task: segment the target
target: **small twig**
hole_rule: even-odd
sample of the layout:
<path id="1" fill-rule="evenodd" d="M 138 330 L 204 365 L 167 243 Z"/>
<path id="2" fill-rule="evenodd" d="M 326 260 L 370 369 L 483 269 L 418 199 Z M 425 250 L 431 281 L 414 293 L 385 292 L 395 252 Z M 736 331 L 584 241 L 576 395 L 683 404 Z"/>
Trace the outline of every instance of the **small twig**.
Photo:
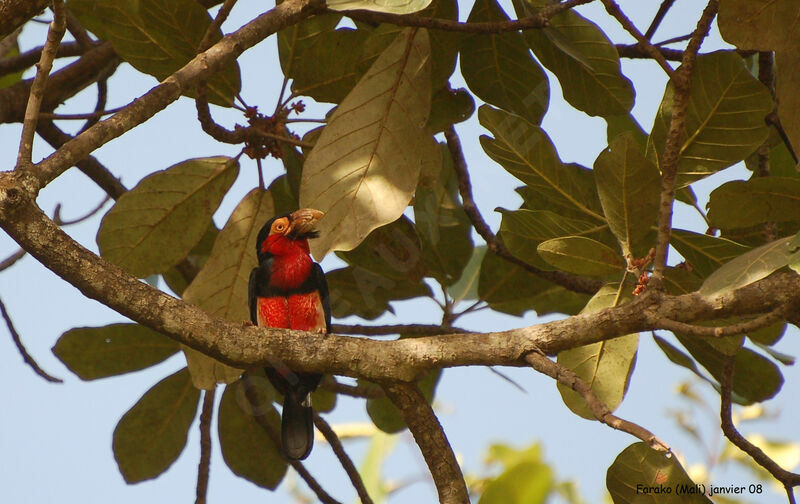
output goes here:
<path id="1" fill-rule="evenodd" d="M 227 18 L 234 5 L 235 5 L 237 0 L 225 0 L 214 19 L 207 29 L 201 41 L 198 46 L 197 51 L 199 53 L 203 52 L 209 48 L 214 42 L 214 37 L 217 31 L 220 30 L 221 26 Z"/>
<path id="2" fill-rule="evenodd" d="M 66 11 L 66 27 L 75 40 L 84 50 L 88 50 L 95 43 L 84 28 L 68 8 Z"/>
<path id="3" fill-rule="evenodd" d="M 647 443 L 653 449 L 665 452 L 671 452 L 670 447 L 651 432 L 638 424 L 622 419 L 612 414 L 608 407 L 596 396 L 589 385 L 575 373 L 537 352 L 531 352 L 525 356 L 525 360 L 537 371 L 553 378 L 561 384 L 570 388 L 578 393 L 583 397 L 596 419 L 614 429 L 628 433 Z"/>
<path id="4" fill-rule="evenodd" d="M 743 334 L 761 329 L 785 318 L 786 314 L 791 308 L 787 306 L 783 306 L 768 313 L 762 315 L 751 320 L 725 326 L 702 326 L 684 323 L 664 318 L 658 319 L 653 322 L 654 329 L 662 329 L 698 337 L 711 337 L 718 338 Z"/>
<path id="5" fill-rule="evenodd" d="M 214 405 L 215 389 L 204 390 L 202 410 L 200 417 L 200 445 L 201 451 L 196 490 L 196 504 L 205 504 L 209 478 L 211 450 L 211 441 L 210 428 Z"/>
<path id="6" fill-rule="evenodd" d="M 238 144 L 244 142 L 246 138 L 246 129 L 239 127 L 234 130 L 229 130 L 215 122 L 211 115 L 207 97 L 207 89 L 205 81 L 200 80 L 197 84 L 195 102 L 198 120 L 200 123 L 203 131 L 218 141 L 231 144 Z"/>
<path id="7" fill-rule="evenodd" d="M 529 272 L 539 277 L 576 292 L 592 294 L 598 291 L 602 284 L 595 280 L 582 278 L 558 271 L 544 271 L 533 266 L 511 254 L 497 238 L 482 216 L 474 200 L 468 170 L 459 138 L 452 124 L 444 132 L 448 148 L 452 157 L 454 169 L 456 173 L 463 207 L 465 212 L 477 233 L 484 239 L 489 250 L 505 260 L 517 265 Z"/>
<path id="8" fill-rule="evenodd" d="M 288 462 L 316 495 L 322 503 L 327 504 L 342 504 L 328 494 L 299 460 L 288 460 Z M 280 434 L 266 419 L 265 415 L 255 415 L 254 418 L 277 448 L 280 450 L 281 443 Z M 252 408 L 258 408 L 260 401 L 252 384 L 246 373 L 242 378 L 242 385 L 244 386 L 245 396 Z"/>
<path id="9" fill-rule="evenodd" d="M 778 114 L 774 112 L 769 113 L 765 119 L 767 123 L 775 127 L 779 134 L 783 142 L 793 159 L 796 164 L 799 163 L 798 157 L 793 148 L 790 140 L 783 127 Z"/>
<path id="10" fill-rule="evenodd" d="M 60 214 L 61 208 L 61 204 L 57 204 L 54 211 L 53 221 L 60 226 L 76 224 L 87 220 L 99 212 L 109 200 L 110 196 L 106 195 L 102 201 L 92 209 L 82 216 L 69 220 L 63 220 Z"/>
<path id="11" fill-rule="evenodd" d="M 20 259 L 26 255 L 26 251 L 21 248 L 10 255 L 5 259 L 0 262 L 0 272 L 8 268 L 14 264 Z"/>
<path id="12" fill-rule="evenodd" d="M 651 278 L 651 288 L 662 289 L 672 227 L 672 217 L 678 166 L 681 148 L 685 133 L 685 124 L 691 88 L 691 78 L 697 54 L 702 41 L 708 33 L 711 23 L 716 15 L 718 4 L 718 0 L 710 0 L 703 12 L 684 53 L 681 66 L 672 79 L 674 87 L 672 110 L 672 115 L 661 159 L 661 191 L 658 221 L 658 232 L 653 274 Z"/>
<path id="13" fill-rule="evenodd" d="M 360 474 L 349 456 L 344 449 L 340 440 L 335 432 L 325 420 L 316 412 L 314 412 L 314 422 L 317 428 L 323 435 L 339 460 L 343 468 L 347 474 L 357 493 L 362 504 L 374 504 L 368 493 Z"/>
<path id="14" fill-rule="evenodd" d="M 658 63 L 671 79 L 673 79 L 674 71 L 659 50 L 651 44 L 649 40 L 644 36 L 621 10 L 614 0 L 601 0 L 607 11 L 611 16 L 615 18 L 624 29 L 636 39 L 639 45 L 645 51 Z"/>
<path id="15" fill-rule="evenodd" d="M 39 46 L 18 55 L 0 60 L 0 76 L 24 70 L 37 63 L 40 59 L 44 46 Z M 81 55 L 84 51 L 83 47 L 76 42 L 66 42 L 59 45 L 56 55 L 57 58 L 66 57 L 72 57 Z"/>
<path id="16" fill-rule="evenodd" d="M 35 134 L 41 105 L 48 78 L 60 41 L 66 31 L 65 10 L 63 0 L 54 0 L 52 5 L 54 13 L 54 18 L 48 29 L 47 38 L 37 69 L 36 75 L 32 83 L 25 113 L 17 160 L 17 168 L 29 169 L 32 161 L 33 138 Z"/>
<path id="17" fill-rule="evenodd" d="M 427 464 L 437 489 L 440 503 L 469 503 L 469 498 L 467 489 L 461 469 L 444 431 L 431 407 L 415 383 L 401 382 L 388 382 L 380 385 L 384 388 L 387 396 L 400 411 L 422 454 Z"/>
<path id="18" fill-rule="evenodd" d="M 652 59 L 651 54 L 646 51 L 638 44 L 616 44 L 615 46 L 620 57 L 620 58 L 639 59 Z M 683 51 L 681 50 L 662 47 L 656 47 L 666 60 L 675 61 L 681 61 L 683 56 Z"/>
<path id="19" fill-rule="evenodd" d="M 48 112 L 42 112 L 38 115 L 40 119 L 55 120 L 75 120 L 94 119 L 113 114 L 124 108 L 124 106 L 103 110 L 99 110 L 87 113 L 60 114 Z"/>
<path id="20" fill-rule="evenodd" d="M 659 47 L 671 44 L 688 40 L 691 38 L 691 34 L 686 34 L 684 35 L 678 36 L 655 43 L 654 42 L 654 46 Z"/>
<path id="21" fill-rule="evenodd" d="M 97 83 L 97 98 L 92 117 L 88 117 L 83 126 L 78 133 L 79 134 L 87 130 L 101 119 L 101 113 L 106 108 L 108 95 L 108 79 L 110 75 L 99 79 Z M 119 106 L 118 110 L 122 108 Z"/>
<path id="22" fill-rule="evenodd" d="M 732 399 L 733 379 L 735 371 L 735 356 L 730 356 L 725 359 L 720 384 L 721 403 L 720 412 L 722 432 L 736 446 L 748 455 L 757 463 L 783 484 L 788 496 L 790 503 L 794 503 L 793 487 L 800 486 L 800 474 L 789 472 L 781 467 L 764 452 L 745 438 L 736 428 L 732 419 Z"/>
<path id="23" fill-rule="evenodd" d="M 266 189 L 265 181 L 263 173 L 263 169 L 262 162 L 261 158 L 256 158 L 257 169 L 258 175 L 259 188 L 262 190 Z"/>
<path id="24" fill-rule="evenodd" d="M 288 143 L 297 146 L 309 149 L 313 148 L 314 144 L 302 141 L 292 137 L 289 137 L 265 131 L 259 128 L 255 127 L 250 127 L 249 129 L 256 132 L 259 135 Z"/>
<path id="25" fill-rule="evenodd" d="M 675 0 L 663 0 L 659 8 L 650 25 L 643 36 L 648 40 L 651 40 L 664 18 L 667 13 L 674 3 Z"/>
<path id="26" fill-rule="evenodd" d="M 34 371 L 38 375 L 47 381 L 55 383 L 63 383 L 61 379 L 54 377 L 43 370 L 26 350 L 22 342 L 19 334 L 16 330 L 3 302 L 0 299 L 0 310 L 13 340 L 25 363 L 27 363 Z"/>
<path id="27" fill-rule="evenodd" d="M 328 11 L 359 21 L 375 24 L 387 23 L 399 26 L 421 27 L 429 29 L 467 33 L 484 34 L 496 34 L 513 31 L 543 28 L 549 26 L 549 20 L 558 13 L 589 2 L 594 0 L 569 0 L 565 2 L 552 4 L 540 9 L 536 15 L 517 20 L 512 20 L 492 22 L 461 22 L 445 19 L 411 15 L 402 15 L 387 13 L 361 10 L 339 11 Z"/>
<path id="28" fill-rule="evenodd" d="M 339 382 L 331 376 L 325 375 L 320 383 L 320 388 L 333 392 L 353 397 L 371 399 L 385 397 L 384 390 L 377 385 L 369 383 L 361 382 L 357 385 L 350 385 Z"/>

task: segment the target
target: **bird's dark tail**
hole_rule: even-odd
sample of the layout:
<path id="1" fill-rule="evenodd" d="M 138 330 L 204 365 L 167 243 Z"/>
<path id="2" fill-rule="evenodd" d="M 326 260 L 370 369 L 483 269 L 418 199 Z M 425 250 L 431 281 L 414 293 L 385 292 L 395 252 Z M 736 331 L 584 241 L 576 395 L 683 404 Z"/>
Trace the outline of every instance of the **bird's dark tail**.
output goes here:
<path id="1" fill-rule="evenodd" d="M 301 395 L 291 391 L 285 394 L 282 417 L 281 432 L 282 447 L 286 457 L 295 460 L 301 460 L 306 458 L 312 450 L 314 435 L 313 414 L 310 392 L 305 392 Z"/>

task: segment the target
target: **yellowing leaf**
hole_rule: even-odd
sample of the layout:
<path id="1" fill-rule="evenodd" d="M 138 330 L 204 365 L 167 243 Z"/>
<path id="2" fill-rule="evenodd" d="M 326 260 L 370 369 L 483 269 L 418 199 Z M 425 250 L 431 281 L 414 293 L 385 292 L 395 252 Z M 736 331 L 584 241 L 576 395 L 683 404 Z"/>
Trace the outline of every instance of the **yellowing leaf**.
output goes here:
<path id="1" fill-rule="evenodd" d="M 755 282 L 767 276 L 800 257 L 800 252 L 790 245 L 795 236 L 790 236 L 772 242 L 757 248 L 737 257 L 726 263 L 706 279 L 699 290 L 700 294 L 704 296 L 720 295 Z"/>
<path id="2" fill-rule="evenodd" d="M 405 29 L 386 49 L 334 112 L 305 162 L 300 191 L 300 206 L 315 208 L 327 213 L 318 226 L 321 236 L 310 244 L 315 258 L 320 259 L 332 250 L 352 250 L 374 229 L 397 219 L 406 208 L 417 185 L 423 154 L 430 151 L 422 144 L 429 141 L 425 126 L 430 107 L 430 57 L 427 31 L 418 29 Z"/>
<path id="3" fill-rule="evenodd" d="M 195 417 L 200 392 L 192 386 L 187 370 L 182 369 L 153 386 L 120 420 L 113 434 L 113 451 L 120 471 L 128 484 L 156 477 L 166 470 L 178 457 L 185 446 L 189 428 Z"/>
<path id="4" fill-rule="evenodd" d="M 613 411 L 618 407 L 625 395 L 635 363 L 638 346 L 638 334 L 630 334 L 621 337 L 588 345 L 565 351 L 559 353 L 557 359 L 558 363 L 574 372 L 586 382 L 597 397 Z M 564 402 L 574 413 L 588 419 L 596 419 L 581 395 L 569 388 L 558 383 L 558 389 Z M 589 301 L 581 313 L 590 313 L 614 305 L 618 289 L 618 285 L 606 285 Z"/>
<path id="5" fill-rule="evenodd" d="M 272 197 L 269 192 L 255 188 L 243 198 L 217 237 L 208 260 L 184 292 L 183 299 L 197 305 L 213 316 L 236 322 L 249 320 L 248 285 L 250 272 L 257 264 L 255 251 L 257 234 L 265 222 L 274 215 Z M 195 387 L 203 389 L 213 389 L 217 383 L 230 383 L 238 378 L 242 371 L 223 364 L 192 349 L 183 347 Z"/>
<path id="6" fill-rule="evenodd" d="M 432 0 L 328 0 L 326 6 L 335 11 L 353 10 L 357 9 L 378 12 L 384 12 L 398 14 L 407 14 L 420 11 L 428 6 Z"/>
<path id="7" fill-rule="evenodd" d="M 209 227 L 212 216 L 235 179 L 238 172 L 238 161 L 220 156 L 216 157 L 191 159 L 150 175 L 144 179 L 131 190 L 121 196 L 102 220 L 97 237 L 97 242 L 102 256 L 140 278 L 165 271 L 182 260 L 200 240 Z"/>

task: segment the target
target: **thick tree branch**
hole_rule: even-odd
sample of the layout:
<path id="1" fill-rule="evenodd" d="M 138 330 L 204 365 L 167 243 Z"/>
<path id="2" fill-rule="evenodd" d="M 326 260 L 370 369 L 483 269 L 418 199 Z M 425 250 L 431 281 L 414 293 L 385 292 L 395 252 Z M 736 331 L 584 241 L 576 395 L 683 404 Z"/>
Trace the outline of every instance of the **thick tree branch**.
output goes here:
<path id="1" fill-rule="evenodd" d="M 17 169 L 28 169 L 31 162 L 33 143 L 39 114 L 52 65 L 57 49 L 66 30 L 66 14 L 63 0 L 53 0 L 53 7 L 54 16 L 47 33 L 46 42 L 39 61 L 36 74 L 32 82 L 24 118 L 17 159 Z"/>
<path id="2" fill-rule="evenodd" d="M 27 351 L 22 342 L 20 336 L 16 330 L 2 300 L 0 300 L 0 313 L 5 321 L 7 327 L 18 350 L 23 358 L 24 362 L 30 366 L 36 374 L 43 378 L 47 381 L 57 383 L 62 383 L 62 380 L 51 375 L 44 371 Z"/>
<path id="3" fill-rule="evenodd" d="M 767 313 L 800 298 L 800 277 L 792 272 L 780 272 L 758 282 L 713 298 L 706 298 L 697 293 L 672 296 L 649 290 L 630 303 L 561 320 L 496 333 L 463 333 L 385 341 L 354 337 L 322 335 L 275 328 L 249 327 L 210 317 L 198 307 L 188 304 L 142 282 L 78 244 L 45 215 L 17 185 L 17 172 L 0 173 L 0 224 L 6 232 L 33 256 L 88 297 L 99 301 L 123 315 L 226 363 L 242 368 L 259 366 L 274 360 L 284 361 L 290 369 L 365 378 L 374 381 L 396 380 L 413 381 L 427 369 L 472 365 L 525 365 L 524 356 L 536 348 L 549 355 L 572 348 L 632 333 L 654 329 L 653 320 L 662 319 L 690 322 Z"/>
<path id="4" fill-rule="evenodd" d="M 789 472 L 781 467 L 764 452 L 745 438 L 736 428 L 732 419 L 732 402 L 731 397 L 733 386 L 733 379 L 735 371 L 735 357 L 729 357 L 725 360 L 720 385 L 721 405 L 720 412 L 722 432 L 736 446 L 752 458 L 784 485 L 791 503 L 794 503 L 793 487 L 800 486 L 800 474 Z"/>
<path id="5" fill-rule="evenodd" d="M 692 336 L 717 338 L 738 335 L 758 330 L 785 319 L 787 315 L 795 309 L 796 303 L 787 303 L 786 305 L 781 306 L 770 312 L 745 322 L 724 326 L 702 326 L 680 322 L 662 318 L 654 320 L 653 323 L 657 329 L 663 329 Z"/>
<path id="6" fill-rule="evenodd" d="M 330 12 L 343 15 L 357 21 L 361 21 L 375 25 L 386 23 L 401 26 L 419 27 L 436 30 L 478 34 L 496 34 L 513 31 L 544 28 L 549 26 L 549 20 L 557 14 L 564 11 L 583 4 L 589 3 L 594 0 L 569 0 L 561 3 L 555 3 L 543 8 L 535 15 L 523 19 L 491 22 L 462 22 L 445 19 L 420 16 L 411 14 L 403 15 L 363 10 L 335 11 Z"/>
<path id="7" fill-rule="evenodd" d="M 317 428 L 323 435 L 328 442 L 349 478 L 357 493 L 362 504 L 374 504 L 368 493 L 360 474 L 349 456 L 344 449 L 340 440 L 336 433 L 324 419 L 316 412 L 314 414 L 314 422 Z"/>
<path id="8" fill-rule="evenodd" d="M 557 271 L 543 271 L 511 254 L 505 246 L 496 236 L 483 218 L 473 198 L 471 184 L 467 167 L 460 141 L 454 127 L 450 125 L 444 132 L 447 143 L 456 173 L 463 207 L 465 212 L 477 233 L 484 239 L 489 250 L 505 260 L 514 264 L 539 277 L 576 292 L 594 294 L 601 287 L 602 283 L 592 279 L 584 278 Z"/>
<path id="9" fill-rule="evenodd" d="M 227 35 L 203 53 L 199 54 L 184 66 L 113 116 L 98 123 L 68 142 L 54 153 L 37 165 L 36 176 L 29 185 L 35 191 L 43 187 L 71 166 L 83 159 L 99 147 L 144 122 L 176 100 L 185 92 L 235 59 L 244 51 L 282 28 L 298 22 L 312 15 L 322 7 L 322 0 L 287 0 L 249 22 L 236 31 Z"/>
<path id="10" fill-rule="evenodd" d="M 51 0 L 3 0 L 0 4 L 0 39 L 12 32 L 17 28 L 42 11 L 51 3 Z"/>
<path id="11" fill-rule="evenodd" d="M 376 326 L 362 325 L 332 324 L 332 329 L 334 333 L 341 334 L 354 334 L 378 336 L 383 335 L 410 335 L 419 336 L 445 334 L 456 332 L 469 332 L 462 329 L 438 325 L 418 324 L 407 324 Z"/>
<path id="12" fill-rule="evenodd" d="M 673 76 L 672 81 L 674 88 L 671 120 L 660 161 L 661 173 L 661 191 L 658 221 L 658 233 L 651 287 L 657 289 L 663 288 L 663 277 L 666 266 L 671 230 L 676 181 L 681 148 L 685 138 L 685 124 L 691 87 L 691 78 L 697 54 L 702 41 L 708 33 L 711 23 L 716 15 L 718 4 L 718 0 L 710 0 L 703 12 L 684 53 L 681 66 Z"/>
<path id="13" fill-rule="evenodd" d="M 597 420 L 613 428 L 630 434 L 644 441 L 653 449 L 667 452 L 671 450 L 669 446 L 648 430 L 635 423 L 622 419 L 614 415 L 609 409 L 594 393 L 589 385 L 574 372 L 549 359 L 544 355 L 534 351 L 526 355 L 527 362 L 537 371 L 553 378 L 561 384 L 570 388 L 581 395 Z"/>
<path id="14" fill-rule="evenodd" d="M 640 59 L 652 59 L 652 55 L 641 46 L 638 44 L 617 44 L 616 47 L 618 53 L 621 58 Z M 661 47 L 657 47 L 658 52 L 661 53 L 664 59 L 674 61 L 681 61 L 683 56 L 683 51 L 678 49 L 672 49 Z"/>
<path id="15" fill-rule="evenodd" d="M 210 465 L 211 449 L 211 440 L 210 427 L 213 414 L 214 404 L 215 389 L 213 389 L 203 391 L 203 400 L 200 421 L 200 440 L 201 454 L 198 469 L 198 474 L 196 490 L 196 504 L 205 504 L 208 486 Z"/>
<path id="16" fill-rule="evenodd" d="M 416 384 L 403 382 L 387 382 L 382 385 L 388 397 L 400 411 L 422 454 L 428 466 L 435 483 L 441 504 L 448 504 L 453 503 L 464 504 L 469 503 L 469 496 L 461 469 L 442 427 L 432 409 Z"/>

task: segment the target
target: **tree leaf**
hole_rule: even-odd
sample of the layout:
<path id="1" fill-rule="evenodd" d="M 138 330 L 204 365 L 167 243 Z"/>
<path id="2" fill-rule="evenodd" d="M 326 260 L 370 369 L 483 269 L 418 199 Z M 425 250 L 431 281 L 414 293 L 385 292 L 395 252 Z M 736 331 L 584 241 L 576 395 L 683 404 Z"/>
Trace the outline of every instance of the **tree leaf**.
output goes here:
<path id="1" fill-rule="evenodd" d="M 725 263 L 747 252 L 750 248 L 728 239 L 701 234 L 679 229 L 674 229 L 671 234 L 671 244 L 684 258 L 691 266 L 693 271 L 703 278 L 707 277 Z"/>
<path id="2" fill-rule="evenodd" d="M 537 246 L 537 251 L 544 260 L 559 269 L 580 275 L 602 275 L 620 273 L 625 270 L 625 263 L 618 252 L 601 243 L 589 238 L 577 236 L 570 236 L 546 240 Z"/>
<path id="3" fill-rule="evenodd" d="M 326 277 L 329 286 L 332 314 L 336 318 L 342 318 L 353 315 L 369 320 L 373 320 L 387 311 L 394 313 L 388 301 L 411 299 L 415 297 L 432 295 L 430 289 L 424 282 L 410 282 L 406 280 L 393 280 L 360 267 L 346 267 L 327 272 Z"/>
<path id="4" fill-rule="evenodd" d="M 423 275 L 422 246 L 413 223 L 406 216 L 401 216 L 399 219 L 373 230 L 361 244 L 351 251 L 337 253 L 338 256 L 351 266 L 362 268 L 387 278 L 399 281 L 417 282 L 421 281 Z"/>
<path id="5" fill-rule="evenodd" d="M 417 12 L 426 8 L 431 2 L 431 0 L 327 0 L 326 5 L 329 9 L 337 11 L 354 10 L 366 10 L 376 12 L 384 12 L 398 14 L 407 14 Z"/>
<path id="6" fill-rule="evenodd" d="M 736 401 L 742 404 L 750 404 L 763 401 L 774 397 L 780 390 L 784 380 L 778 367 L 768 359 L 747 348 L 740 348 L 735 354 L 735 372 L 733 382 L 733 392 L 738 396 Z M 681 343 L 704 368 L 719 382 L 722 378 L 724 363 L 727 356 L 715 347 L 721 341 L 678 334 L 675 335 Z"/>
<path id="7" fill-rule="evenodd" d="M 185 259 L 190 264 L 199 271 L 208 259 L 219 231 L 213 221 L 211 223 L 199 242 L 188 254 Z M 162 277 L 169 288 L 180 297 L 189 285 L 189 282 L 183 272 L 179 270 L 179 266 L 175 266 L 162 273 Z"/>
<path id="8" fill-rule="evenodd" d="M 238 161 L 220 156 L 187 160 L 150 175 L 139 182 L 136 187 L 122 195 L 104 217 L 97 235 L 97 242 L 102 256 L 140 278 L 165 271 L 183 259 L 201 239 L 209 226 L 213 214 L 238 174 Z"/>
<path id="9" fill-rule="evenodd" d="M 469 92 L 462 88 L 454 90 L 447 85 L 435 93 L 432 98 L 431 111 L 427 126 L 431 132 L 440 132 L 452 125 L 466 120 L 471 117 L 475 109 L 475 105 L 474 100 Z"/>
<path id="10" fill-rule="evenodd" d="M 793 44 L 800 34 L 800 28 L 796 23 L 800 10 L 800 6 L 792 0 L 727 0 L 720 5 L 718 22 L 721 34 L 726 41 L 742 49 L 749 49 L 763 51 L 769 51 Z"/>
<path id="11" fill-rule="evenodd" d="M 552 471 L 548 465 L 541 462 L 525 461 L 514 465 L 489 482 L 479 500 L 478 504 L 542 504 L 546 502 L 554 484 Z"/>
<path id="12" fill-rule="evenodd" d="M 135 483 L 156 477 L 168 469 L 184 449 L 189 429 L 195 417 L 199 398 L 199 391 L 192 386 L 188 371 L 184 368 L 159 382 L 144 394 L 140 400 L 123 416 L 114 430 L 113 441 L 113 451 L 120 471 L 127 483 Z"/>
<path id="13" fill-rule="evenodd" d="M 9 87 L 21 81 L 24 71 L 24 69 L 16 72 L 0 76 L 0 89 Z M 20 55 L 18 41 L 15 39 L 12 43 L 12 46 L 0 59 L 8 59 Z M 4 42 L 9 39 L 0 39 Z"/>
<path id="14" fill-rule="evenodd" d="M 583 220 L 566 217 L 556 213 L 545 210 L 531 210 L 523 209 L 512 211 L 500 208 L 496 210 L 503 214 L 500 229 L 504 244 L 513 255 L 540 269 L 552 270 L 553 266 L 547 262 L 539 255 L 537 248 L 540 243 L 550 239 L 569 236 L 583 236 L 594 235 L 599 232 L 607 229 L 607 225 L 599 225 Z"/>
<path id="15" fill-rule="evenodd" d="M 770 176 L 754 178 L 747 181 L 732 181 L 722 184 L 711 192 L 708 207 L 708 217 L 714 227 L 721 228 L 735 228 L 746 227 L 767 222 L 794 221 L 800 220 L 800 179 Z"/>
<path id="16" fill-rule="evenodd" d="M 165 360 L 179 350 L 178 343 L 171 339 L 146 327 L 136 324 L 113 324 L 101 327 L 91 327 L 75 328 L 63 333 L 51 350 L 69 369 L 83 380 L 91 380 L 118 375 L 147 368 Z"/>
<path id="17" fill-rule="evenodd" d="M 772 242 L 752 250 L 729 261 L 708 277 L 700 288 L 699 293 L 706 297 L 725 293 L 755 282 L 767 276 L 800 257 L 800 252 L 790 245 L 793 237 L 789 236 Z"/>
<path id="18" fill-rule="evenodd" d="M 624 449 L 616 458 L 607 471 L 606 485 L 614 504 L 640 504 L 652 502 L 667 504 L 705 503 L 712 504 L 710 500 L 700 491 L 691 492 L 696 486 L 686 473 L 674 454 L 656 451 L 643 442 L 637 442 Z"/>
<path id="19" fill-rule="evenodd" d="M 430 107 L 429 82 L 430 74 L 428 37 L 426 30 L 408 29 L 403 31 L 381 55 L 332 115 L 304 166 L 300 194 L 301 206 L 319 209 L 327 213 L 317 226 L 322 236 L 311 243 L 312 252 L 318 260 L 331 250 L 352 250 L 376 227 L 396 220 L 406 208 L 417 185 L 422 155 L 426 150 L 422 144 L 430 141 L 424 129 Z"/>
<path id="20" fill-rule="evenodd" d="M 692 78 L 686 121 L 686 134 L 680 148 L 680 159 L 678 167 L 678 187 L 682 187 L 741 161 L 762 144 L 769 134 L 764 117 L 773 110 L 773 104 L 769 91 L 746 69 L 740 56 L 733 51 L 718 51 L 698 56 Z M 648 157 L 659 166 L 671 118 L 674 88 L 669 82 L 648 141 L 647 151 Z"/>
<path id="21" fill-rule="evenodd" d="M 539 124 L 547 109 L 549 100 L 549 87 L 546 75 L 533 58 L 522 35 L 517 32 L 507 32 L 499 34 L 473 34 L 462 41 L 460 56 L 461 72 L 468 86 L 478 98 L 486 102 L 523 117 L 534 124 Z M 495 0 L 476 0 L 467 22 L 508 21 L 508 16 Z"/>
<path id="22" fill-rule="evenodd" d="M 670 361 L 692 371 L 696 375 L 707 382 L 712 383 L 712 380 L 707 377 L 697 366 L 694 360 L 688 355 L 662 338 L 654 334 L 653 337 L 658 346 Z"/>
<path id="23" fill-rule="evenodd" d="M 218 433 L 221 451 L 226 464 L 236 474 L 263 488 L 274 490 L 282 480 L 287 470 L 287 462 L 271 439 L 256 420 L 255 415 L 263 416 L 275 433 L 280 433 L 280 416 L 270 402 L 265 400 L 254 410 L 245 396 L 243 383 L 239 381 L 225 387 L 219 407 Z"/>
<path id="24" fill-rule="evenodd" d="M 257 234 L 265 222 L 274 215 L 272 196 L 268 191 L 254 189 L 245 196 L 233 212 L 218 236 L 208 260 L 184 293 L 183 299 L 200 307 L 212 316 L 236 322 L 250 320 L 247 295 L 250 271 L 257 266 L 255 251 Z M 213 389 L 217 383 L 229 383 L 238 379 L 242 371 L 227 365 L 183 345 L 193 382 L 199 389 Z"/>
<path id="25" fill-rule="evenodd" d="M 488 248 L 484 245 L 474 246 L 471 257 L 463 269 L 461 275 L 458 280 L 446 289 L 447 293 L 456 303 L 465 300 L 473 300 L 478 298 L 478 282 L 481 270 L 482 263 Z"/>
<path id="26" fill-rule="evenodd" d="M 633 246 L 649 234 L 657 219 L 660 200 L 660 176 L 657 167 L 649 162 L 642 152 L 632 133 L 622 133 L 611 142 L 608 149 L 601 152 L 594 163 L 594 173 L 601 203 L 610 228 L 619 241 L 625 255 L 632 254 Z"/>
<path id="27" fill-rule="evenodd" d="M 553 211 L 561 213 L 559 209 L 552 207 L 562 207 L 578 212 L 595 220 L 604 222 L 592 171 L 574 164 L 565 164 L 561 162 L 550 139 L 541 128 L 516 115 L 484 105 L 479 108 L 478 115 L 481 124 L 493 134 L 494 138 L 481 136 L 480 141 L 484 151 L 510 173 L 525 183 L 530 191 L 534 191 L 540 204 Z"/>
<path id="28" fill-rule="evenodd" d="M 598 398 L 612 411 L 618 407 L 625 395 L 635 364 L 639 338 L 638 334 L 630 334 L 621 337 L 559 352 L 556 362 L 573 371 L 587 383 Z M 581 395 L 573 390 L 558 383 L 558 389 L 564 402 L 574 413 L 584 418 L 596 419 Z M 613 305 L 617 297 L 618 285 L 606 285 L 591 298 L 581 313 L 590 313 Z M 630 294 L 624 297 L 630 298 Z"/>
<path id="29" fill-rule="evenodd" d="M 379 397 L 381 398 L 367 399 L 366 404 L 366 410 L 370 418 L 376 426 L 382 431 L 391 434 L 399 432 L 403 430 L 407 427 L 401 413 L 388 397 Z M 430 371 L 416 383 L 425 398 L 430 404 L 433 400 L 436 387 L 441 376 L 442 370 L 439 369 Z M 405 338 L 401 334 L 401 339 Z"/>
<path id="30" fill-rule="evenodd" d="M 559 78 L 565 100 L 574 107 L 592 116 L 613 116 L 627 114 L 633 106 L 634 94 L 631 82 L 621 72 L 619 55 L 614 45 L 597 25 L 572 10 L 566 10 L 552 17 L 547 27 L 536 30 L 525 30 L 523 34 L 538 60 Z M 537 10 L 530 5 L 544 6 L 545 2 L 529 2 L 525 0 L 515 0 L 513 3 L 519 18 L 534 15 Z"/>
<path id="31" fill-rule="evenodd" d="M 139 71 L 152 75 L 161 81 L 182 67 L 196 56 L 198 47 L 211 23 L 211 17 L 201 5 L 193 0 L 173 0 L 166 2 L 155 0 L 70 0 L 70 10 L 84 26 L 102 39 L 111 42 L 117 54 Z M 210 77 L 207 83 L 209 90 L 209 101 L 220 106 L 232 106 L 234 97 L 241 89 L 240 76 L 238 64 L 234 62 L 224 67 Z M 221 32 L 217 28 L 214 43 L 222 37 Z"/>
<path id="32" fill-rule="evenodd" d="M 442 162 L 421 174 L 421 181 L 415 194 L 414 205 L 414 213 L 416 224 L 416 229 L 422 244 L 422 254 L 426 270 L 426 276 L 432 276 L 446 286 L 454 284 L 461 276 L 473 253 L 473 244 L 471 236 L 471 224 L 459 201 L 457 181 L 451 158 L 444 145 L 437 144 L 436 148 L 442 152 Z"/>

